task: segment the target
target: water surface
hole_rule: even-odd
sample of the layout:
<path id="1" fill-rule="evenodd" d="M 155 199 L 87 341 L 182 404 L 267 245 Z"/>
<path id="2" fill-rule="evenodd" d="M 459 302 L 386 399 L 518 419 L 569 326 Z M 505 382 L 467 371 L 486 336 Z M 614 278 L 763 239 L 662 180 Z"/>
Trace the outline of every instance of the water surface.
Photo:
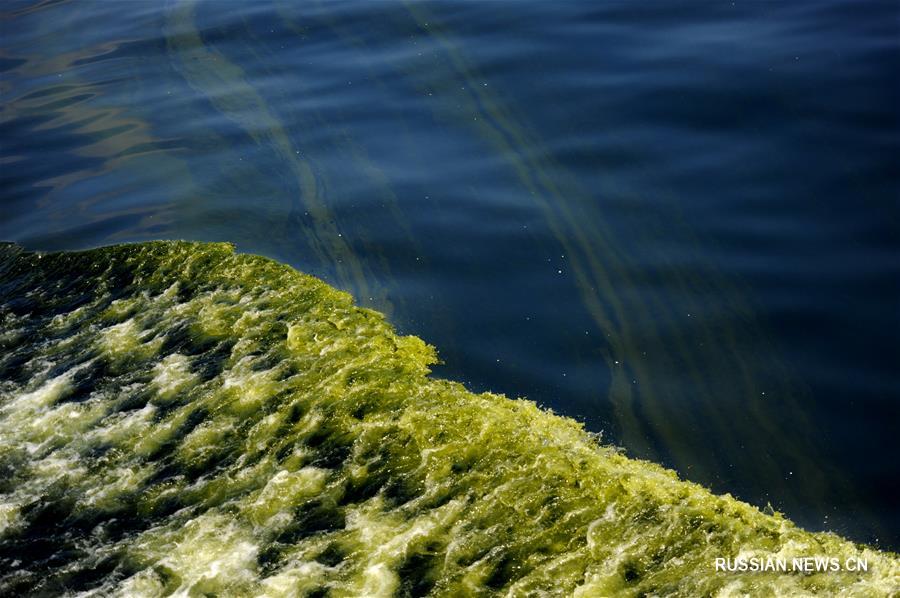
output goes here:
<path id="1" fill-rule="evenodd" d="M 898 213 L 898 21 L 896 4 L 826 1 L 802 6 L 750 3 L 692 6 L 525 2 L 7 2 L 0 17 L 0 237 L 34 249 L 77 249 L 118 242 L 176 238 L 231 241 L 242 251 L 272 256 L 354 293 L 360 303 L 385 311 L 402 332 L 417 334 L 441 349 L 440 375 L 513 396 L 526 396 L 574 418 L 636 455 L 671 466 L 690 479 L 761 506 L 772 505 L 810 529 L 831 529 L 856 539 L 897 548 L 900 518 L 896 505 L 899 368 L 895 336 L 900 329 Z"/>

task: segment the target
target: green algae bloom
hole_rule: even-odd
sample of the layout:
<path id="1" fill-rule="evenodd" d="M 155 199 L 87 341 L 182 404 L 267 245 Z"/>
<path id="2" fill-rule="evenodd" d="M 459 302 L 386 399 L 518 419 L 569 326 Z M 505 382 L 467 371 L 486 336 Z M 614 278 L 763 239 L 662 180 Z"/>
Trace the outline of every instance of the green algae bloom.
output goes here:
<path id="1" fill-rule="evenodd" d="M 531 402 L 469 392 L 460 384 L 428 377 L 436 352 L 416 336 L 398 336 L 379 313 L 354 306 L 351 297 L 316 279 L 265 258 L 235 254 L 230 245 L 158 242 L 71 253 L 35 254 L 7 244 L 0 251 L 0 595 L 241 596 L 799 596 L 808 595 L 889 596 L 900 588 L 899 559 L 828 534 L 803 532 L 778 514 L 768 515 L 729 496 L 717 496 L 656 465 L 632 459 L 601 445 L 577 423 L 539 409 Z M 791 558 L 807 556 L 866 560 L 867 572 L 716 572 L 715 558 Z"/>

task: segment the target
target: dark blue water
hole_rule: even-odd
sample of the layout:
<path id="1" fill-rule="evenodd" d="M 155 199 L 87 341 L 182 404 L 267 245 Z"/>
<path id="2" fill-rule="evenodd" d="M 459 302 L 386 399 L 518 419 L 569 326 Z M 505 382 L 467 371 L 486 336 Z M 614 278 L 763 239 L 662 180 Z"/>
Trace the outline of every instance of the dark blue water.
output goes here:
<path id="1" fill-rule="evenodd" d="M 360 302 L 388 313 L 397 327 L 437 345 L 445 362 L 437 372 L 471 386 L 529 398 L 577 419 L 633 454 L 675 467 L 682 476 L 764 507 L 771 505 L 810 529 L 828 529 L 884 547 L 900 548 L 898 441 L 900 365 L 900 210 L 900 16 L 896 2 L 723 3 L 529 2 L 144 2 L 5 2 L 0 10 L 0 237 L 37 249 L 72 249 L 158 238 L 232 241 L 242 250 L 278 258 L 356 294 Z"/>

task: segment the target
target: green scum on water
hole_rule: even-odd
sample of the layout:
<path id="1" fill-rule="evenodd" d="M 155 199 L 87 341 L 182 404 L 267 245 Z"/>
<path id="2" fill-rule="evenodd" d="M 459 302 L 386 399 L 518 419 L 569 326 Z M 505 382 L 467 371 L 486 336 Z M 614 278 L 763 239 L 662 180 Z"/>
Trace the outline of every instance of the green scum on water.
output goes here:
<path id="1" fill-rule="evenodd" d="M 436 351 L 416 336 L 398 336 L 380 313 L 355 306 L 351 296 L 268 258 L 236 254 L 229 244 L 154 242 L 68 253 L 32 254 L 10 244 L 0 250 L 0 595 L 239 596 L 890 596 L 900 589 L 900 560 L 828 533 L 808 533 L 778 514 L 766 514 L 727 495 L 719 497 L 663 468 L 602 445 L 577 422 L 540 409 L 532 402 L 469 392 L 459 383 L 428 377 Z M 790 559 L 812 556 L 867 562 L 869 571 L 783 572 L 715 571 L 716 559 Z"/>

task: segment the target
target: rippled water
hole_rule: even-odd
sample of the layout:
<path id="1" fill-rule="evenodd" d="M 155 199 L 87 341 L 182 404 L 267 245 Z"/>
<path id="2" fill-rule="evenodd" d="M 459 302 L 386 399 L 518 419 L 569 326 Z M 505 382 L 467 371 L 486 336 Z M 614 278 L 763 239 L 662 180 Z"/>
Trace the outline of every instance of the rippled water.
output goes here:
<path id="1" fill-rule="evenodd" d="M 386 312 L 399 328 L 436 344 L 445 363 L 437 372 L 472 387 L 525 396 L 576 418 L 633 454 L 675 467 L 683 476 L 764 507 L 769 502 L 801 524 L 896 548 L 900 530 L 896 501 L 899 370 L 895 336 L 900 329 L 898 213 L 898 24 L 896 3 L 819 2 L 801 6 L 749 3 L 678 7 L 665 4 L 296 2 L 46 2 L 6 2 L 0 10 L 0 94 L 0 237 L 36 249 L 69 249 L 156 238 L 233 241 L 241 250 L 272 256 L 354 293 L 362 303 Z"/>

